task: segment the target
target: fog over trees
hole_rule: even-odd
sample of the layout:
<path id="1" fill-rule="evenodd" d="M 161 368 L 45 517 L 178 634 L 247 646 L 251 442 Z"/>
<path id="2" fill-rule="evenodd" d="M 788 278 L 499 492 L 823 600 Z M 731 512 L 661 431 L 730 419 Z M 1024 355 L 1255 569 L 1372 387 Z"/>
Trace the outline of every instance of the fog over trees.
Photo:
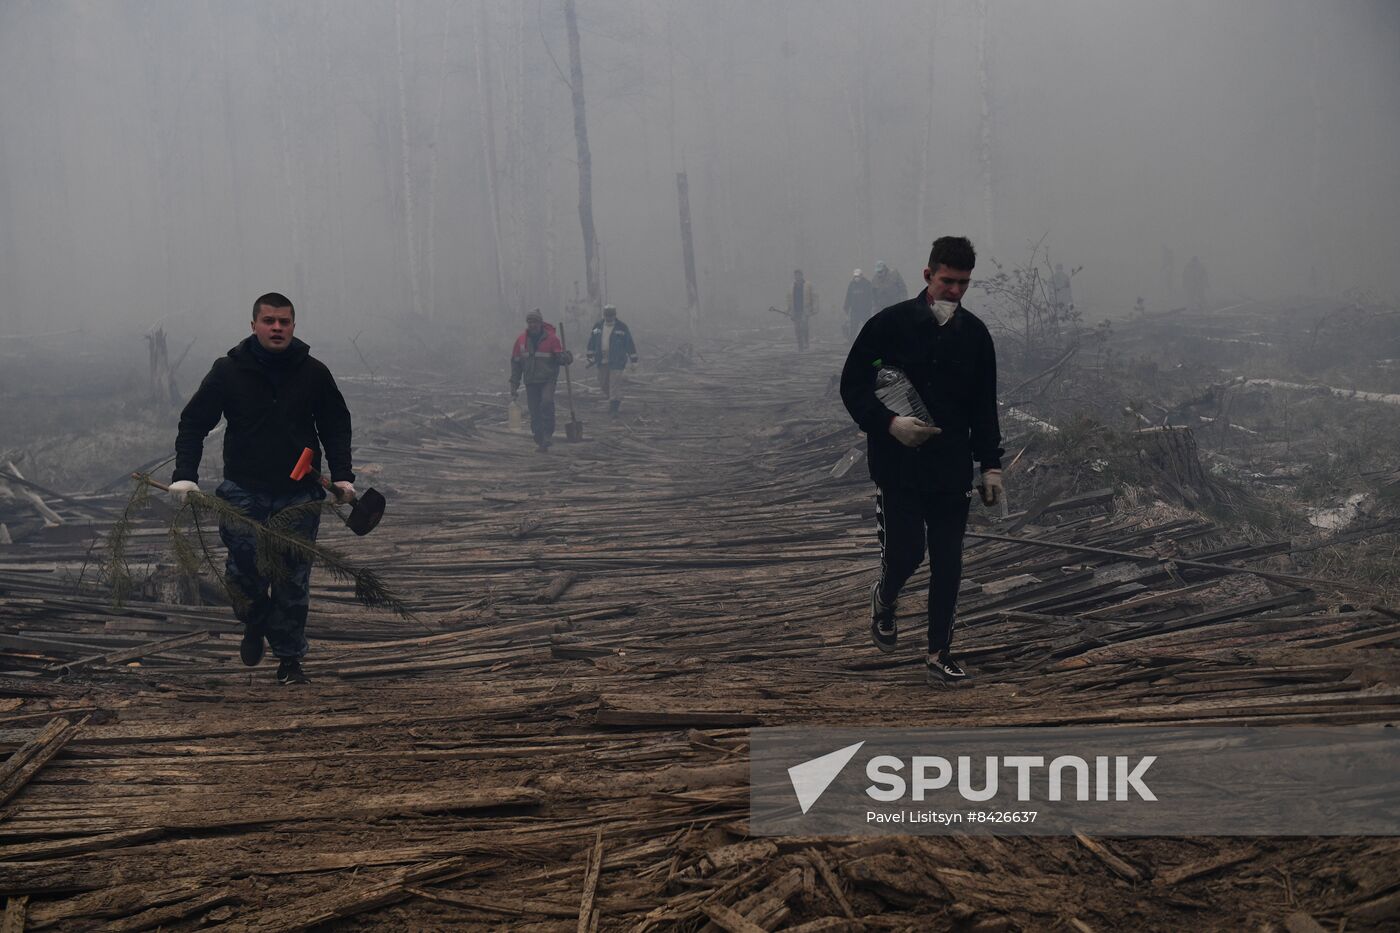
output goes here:
<path id="1" fill-rule="evenodd" d="M 914 284 L 933 236 L 970 235 L 984 256 L 1019 263 L 1043 236 L 1052 258 L 1079 267 L 1074 296 L 1087 316 L 1127 313 L 1138 295 L 1164 307 L 1163 252 L 1205 258 L 1218 293 L 1254 297 L 1358 287 L 1395 295 L 1390 265 L 1400 250 L 1400 107 L 1400 5 L 1391 2 L 910 0 L 576 0 L 601 294 L 633 322 L 682 322 L 687 300 L 676 174 L 688 177 L 701 321 L 758 319 L 800 268 L 836 304 L 852 269 L 885 259 Z M 145 329 L 160 319 L 195 332 L 239 333 L 253 296 L 271 289 L 290 294 L 305 317 L 359 328 L 415 314 L 444 324 L 499 326 L 537 305 L 556 319 L 568 298 L 587 292 L 569 42 L 564 0 L 122 0 L 2 0 L 0 29 L 0 334 L 32 334 L 77 327 Z"/>

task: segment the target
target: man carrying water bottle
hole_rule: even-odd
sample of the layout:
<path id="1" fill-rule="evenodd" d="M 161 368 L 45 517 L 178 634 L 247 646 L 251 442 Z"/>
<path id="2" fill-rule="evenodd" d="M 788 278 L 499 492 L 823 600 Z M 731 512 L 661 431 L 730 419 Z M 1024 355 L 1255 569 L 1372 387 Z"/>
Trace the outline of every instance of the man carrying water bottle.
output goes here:
<path id="1" fill-rule="evenodd" d="M 850 350 L 841 376 L 841 395 L 848 412 L 866 434 L 869 471 L 876 486 L 876 519 L 881 551 L 880 575 L 871 588 L 871 638 L 881 651 L 892 652 L 897 646 L 896 602 L 902 587 L 922 562 L 926 547 L 930 562 L 926 672 L 930 684 L 958 684 L 968 675 L 952 654 L 952 639 L 961 572 L 962 544 L 972 492 L 974 460 L 982 472 L 978 488 L 985 506 L 997 506 L 1002 500 L 1001 440 L 996 401 L 996 361 L 992 338 L 984 323 L 961 305 L 977 258 L 971 242 L 963 237 L 941 237 L 933 243 L 924 278 L 928 286 L 911 299 L 886 307 L 864 325 Z M 897 370 L 909 381 L 932 421 L 894 410 L 877 395 L 877 376 L 882 369 Z"/>

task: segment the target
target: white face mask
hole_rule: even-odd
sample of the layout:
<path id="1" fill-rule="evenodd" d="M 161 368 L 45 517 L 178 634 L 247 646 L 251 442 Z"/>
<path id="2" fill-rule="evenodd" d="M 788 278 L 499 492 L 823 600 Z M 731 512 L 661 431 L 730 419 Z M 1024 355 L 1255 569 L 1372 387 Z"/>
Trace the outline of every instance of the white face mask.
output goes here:
<path id="1" fill-rule="evenodd" d="M 950 320 L 958 306 L 956 302 L 938 300 L 931 303 L 934 316 L 939 326 L 943 326 Z"/>

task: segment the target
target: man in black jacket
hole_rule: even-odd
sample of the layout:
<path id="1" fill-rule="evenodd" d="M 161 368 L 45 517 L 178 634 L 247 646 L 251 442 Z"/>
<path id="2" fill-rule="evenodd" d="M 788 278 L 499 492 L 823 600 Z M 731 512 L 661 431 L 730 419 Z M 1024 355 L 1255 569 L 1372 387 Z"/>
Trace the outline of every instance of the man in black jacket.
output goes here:
<path id="1" fill-rule="evenodd" d="M 876 513 L 881 551 L 881 572 L 871 591 L 871 636 L 880 651 L 894 651 L 897 641 L 895 603 L 901 588 L 923 560 L 926 543 L 930 561 L 927 675 L 931 683 L 958 683 L 967 675 L 950 653 L 961 570 L 961 553 L 972 487 L 973 460 L 982 467 L 981 496 L 985 505 L 996 505 L 1002 496 L 1000 432 L 996 404 L 996 363 L 992 339 L 986 325 L 960 305 L 977 259 L 972 244 L 964 237 L 945 237 L 935 240 L 924 276 L 928 287 L 913 298 L 885 308 L 868 321 L 854 342 L 841 375 L 841 394 L 848 411 L 867 435 L 869 472 L 877 487 Z M 932 423 L 893 411 L 876 396 L 876 374 L 884 367 L 896 368 L 906 374 L 932 418 Z"/>
<path id="2" fill-rule="evenodd" d="M 170 491 L 177 502 L 196 491 L 204 439 L 223 416 L 228 421 L 223 445 L 224 479 L 214 494 L 264 525 L 286 511 L 278 526 L 311 542 L 316 538 L 325 490 L 311 477 L 296 482 L 289 477 L 304 447 L 316 451 L 311 466 L 320 473 L 322 443 L 329 463 L 333 491 L 340 502 L 355 496 L 351 463 L 351 417 L 328 367 L 309 355 L 309 346 L 294 337 L 295 313 L 291 300 L 273 292 L 258 298 L 253 307 L 252 334 L 217 360 L 181 414 L 176 445 L 176 464 Z M 309 684 L 300 662 L 308 650 L 305 631 L 309 602 L 310 559 L 288 553 L 272 557 L 281 565 L 271 576 L 260 569 L 254 532 L 244 524 L 222 521 L 219 534 L 228 550 L 226 574 L 234 599 L 235 614 L 246 627 L 239 655 L 247 666 L 257 666 L 264 654 L 264 636 L 279 660 L 278 681 L 283 684 Z"/>

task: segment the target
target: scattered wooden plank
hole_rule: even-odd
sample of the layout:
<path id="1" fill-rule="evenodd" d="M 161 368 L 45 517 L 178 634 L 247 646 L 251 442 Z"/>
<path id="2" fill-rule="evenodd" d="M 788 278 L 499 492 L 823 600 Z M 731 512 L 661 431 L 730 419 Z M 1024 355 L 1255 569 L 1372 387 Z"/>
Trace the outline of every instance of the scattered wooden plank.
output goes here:
<path id="1" fill-rule="evenodd" d="M 435 889 L 410 886 L 405 889 L 411 894 L 440 903 L 480 912 L 518 917 L 531 915 L 573 920 L 577 918 L 578 910 L 569 905 L 533 898 L 516 898 L 504 899 L 475 894 L 467 894 L 445 889 Z"/>
<path id="2" fill-rule="evenodd" d="M 0 847 L 0 862 L 19 861 L 35 861 L 46 858 L 58 858 L 81 853 L 88 853 L 110 848 L 119 848 L 157 838 L 165 834 L 164 828 L 131 829 L 77 838 L 27 842 L 23 844 Z"/>
<path id="3" fill-rule="evenodd" d="M 468 861 L 460 856 L 429 862 L 394 871 L 382 876 L 354 880 L 328 892 L 261 909 L 249 915 L 239 916 L 230 922 L 203 929 L 220 933 L 279 933 L 345 918 L 410 897 L 408 887 L 425 881 L 440 880 L 461 874 L 468 870 Z"/>
<path id="4" fill-rule="evenodd" d="M 545 591 L 537 600 L 542 603 L 549 604 L 557 602 L 563 595 L 578 579 L 579 575 L 574 571 L 566 571 L 553 578 Z"/>
<path id="5" fill-rule="evenodd" d="M 578 933 L 592 933 L 598 928 L 599 916 L 594 902 L 603 859 L 603 838 L 602 829 L 598 828 L 592 849 L 588 854 L 583 891 L 578 916 Z"/>
<path id="6" fill-rule="evenodd" d="M 717 903 L 706 903 L 701 906 L 701 911 L 717 926 L 728 933 L 765 933 L 766 928 L 758 925 L 743 916 L 731 908 Z"/>
<path id="7" fill-rule="evenodd" d="M 131 933 L 158 928 L 163 928 L 189 917 L 206 913 L 222 905 L 239 902 L 239 896 L 231 889 L 221 889 L 204 893 L 191 899 L 164 906 L 151 908 L 128 917 L 112 921 L 103 927 L 111 933 Z"/>
<path id="8" fill-rule="evenodd" d="M 1168 887 L 1199 878 L 1250 860 L 1259 853 L 1256 847 L 1250 846 L 1217 854 L 1208 858 L 1160 871 L 1153 880 L 1154 885 L 1160 887 Z"/>
<path id="9" fill-rule="evenodd" d="M 1084 847 L 1096 856 L 1116 874 L 1128 881 L 1137 882 L 1144 880 L 1144 873 L 1127 861 L 1117 855 L 1105 844 L 1099 842 L 1079 832 L 1075 832 L 1074 836 Z"/>
<path id="10" fill-rule="evenodd" d="M 89 720 L 90 716 L 85 716 L 75 724 L 62 717 L 55 718 L 31 741 L 14 753 L 0 768 L 0 804 L 4 804 L 23 789 L 26 783 L 75 736 Z"/>
<path id="11" fill-rule="evenodd" d="M 0 933 L 25 933 L 29 896 L 8 897 L 3 919 L 0 923 Z"/>
<path id="12" fill-rule="evenodd" d="M 854 918 L 854 913 L 850 904 L 841 888 L 839 881 L 830 867 L 819 851 L 814 848 L 808 848 L 805 853 L 823 879 L 841 911 L 848 918 Z"/>
<path id="13" fill-rule="evenodd" d="M 160 654 L 164 652 L 199 644 L 209 639 L 212 633 L 207 631 L 179 635 L 147 643 L 130 648 L 55 665 L 52 669 L 70 671 L 101 664 L 110 665 L 120 664 Z"/>
<path id="14" fill-rule="evenodd" d="M 661 728 L 699 727 L 752 726 L 761 724 L 762 718 L 755 714 L 745 712 L 663 709 L 638 710 L 628 708 L 621 697 L 603 696 L 595 718 L 596 724 L 610 726 L 631 726 Z"/>

